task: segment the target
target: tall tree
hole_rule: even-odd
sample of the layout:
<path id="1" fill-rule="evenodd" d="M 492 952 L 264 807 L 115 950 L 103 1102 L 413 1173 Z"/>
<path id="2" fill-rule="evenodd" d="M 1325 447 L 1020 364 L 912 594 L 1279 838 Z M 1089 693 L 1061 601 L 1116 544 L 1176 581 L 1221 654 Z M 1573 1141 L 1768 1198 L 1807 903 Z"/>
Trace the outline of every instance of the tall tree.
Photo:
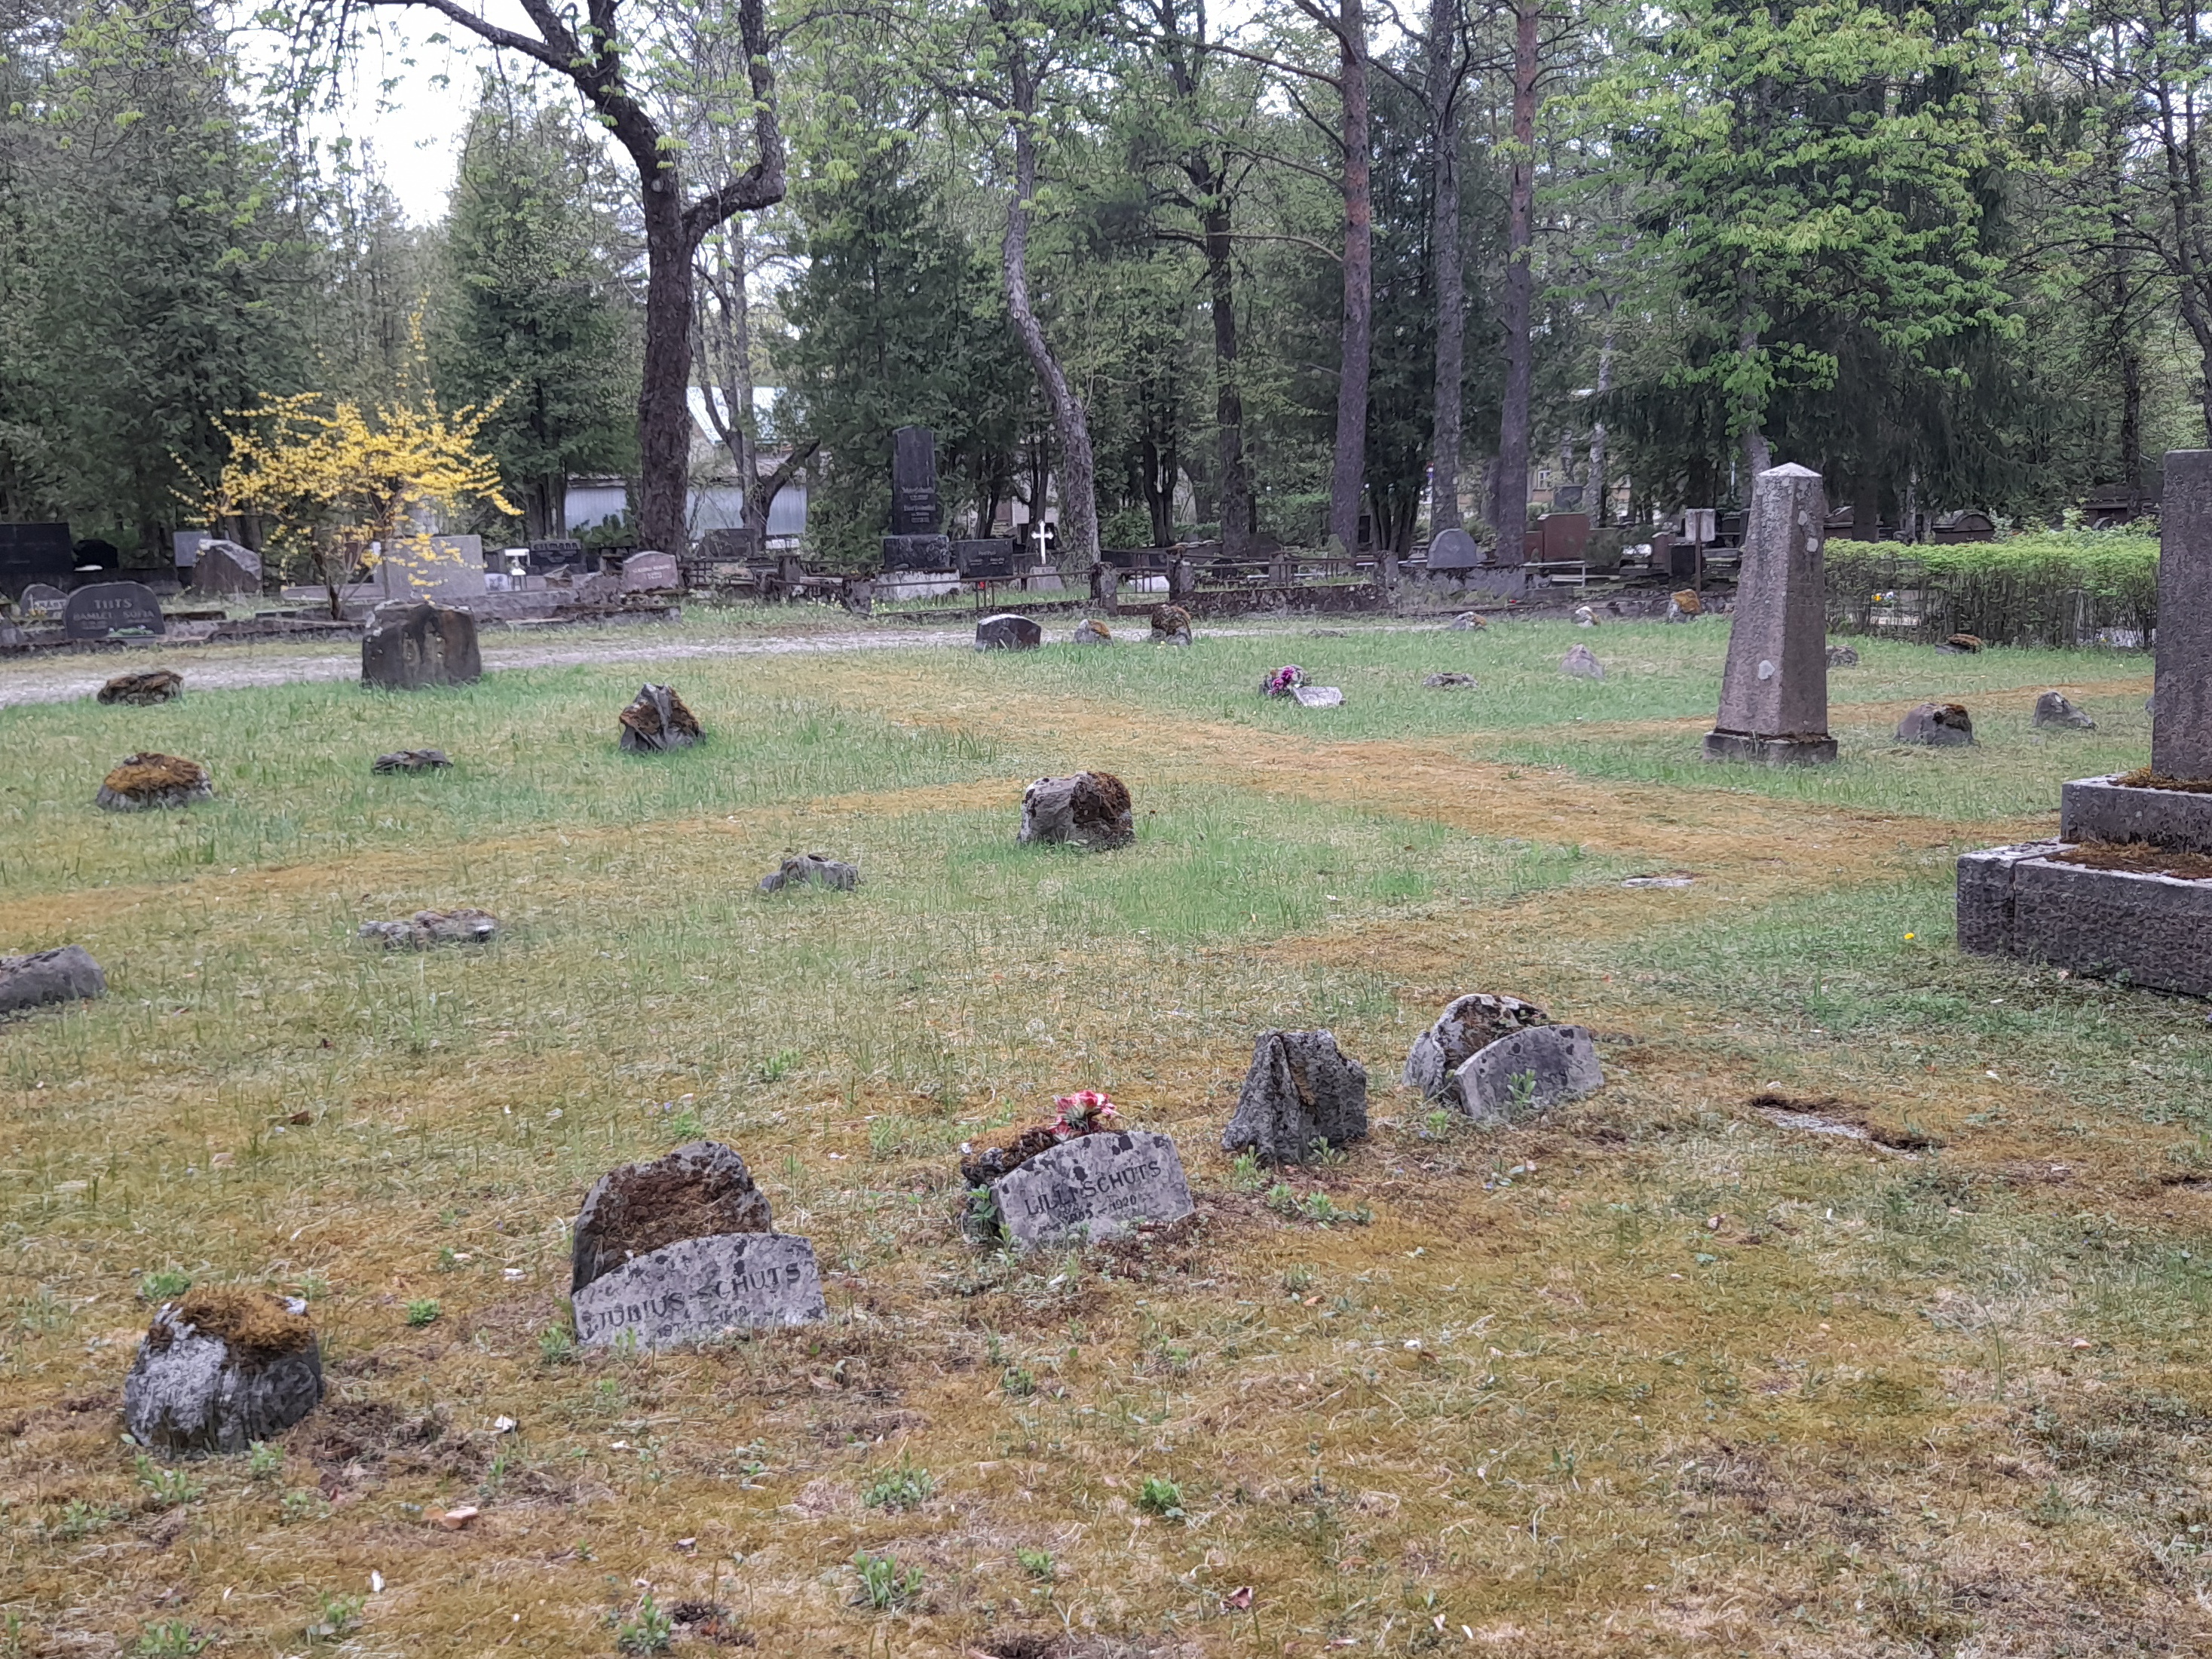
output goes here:
<path id="1" fill-rule="evenodd" d="M 1502 564 L 1522 562 L 1530 465 L 1534 350 L 1535 124 L 1542 68 L 1540 27 L 1543 0 L 1513 0 L 1510 130 L 1506 155 L 1509 170 L 1505 260 L 1499 311 L 1504 374 L 1492 519 L 1498 538 L 1496 556 Z"/>

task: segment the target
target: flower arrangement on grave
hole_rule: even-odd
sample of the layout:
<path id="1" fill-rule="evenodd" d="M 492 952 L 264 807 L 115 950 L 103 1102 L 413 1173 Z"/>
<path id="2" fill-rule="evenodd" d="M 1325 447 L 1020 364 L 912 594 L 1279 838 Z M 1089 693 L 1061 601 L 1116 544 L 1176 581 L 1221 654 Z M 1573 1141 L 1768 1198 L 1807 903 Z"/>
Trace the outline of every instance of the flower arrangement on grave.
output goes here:
<path id="1" fill-rule="evenodd" d="M 1056 1139 L 1064 1141 L 1119 1127 L 1119 1115 L 1110 1098 L 1102 1091 L 1085 1090 L 1054 1098 L 1058 1116 L 1052 1130 Z"/>
<path id="2" fill-rule="evenodd" d="M 1056 1115 L 1052 1123 L 1030 1125 L 1002 1145 L 988 1146 L 963 1158 L 962 1173 L 970 1187 L 984 1187 L 1053 1147 L 1082 1137 L 1120 1128 L 1121 1121 L 1112 1100 L 1103 1091 L 1085 1090 L 1054 1098 Z"/>
<path id="3" fill-rule="evenodd" d="M 1288 665 L 1273 671 L 1267 678 L 1264 688 L 1265 695 L 1273 697 L 1285 697 L 1306 683 L 1303 668 L 1296 665 Z"/>

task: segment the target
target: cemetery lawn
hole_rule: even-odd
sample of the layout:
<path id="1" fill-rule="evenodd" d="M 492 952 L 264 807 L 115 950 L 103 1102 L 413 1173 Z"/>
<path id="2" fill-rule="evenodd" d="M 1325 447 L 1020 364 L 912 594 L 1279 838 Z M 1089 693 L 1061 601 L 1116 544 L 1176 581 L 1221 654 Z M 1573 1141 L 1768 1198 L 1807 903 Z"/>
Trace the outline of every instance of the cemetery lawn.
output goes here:
<path id="1" fill-rule="evenodd" d="M 1456 634 L 1344 625 L 1340 636 L 1262 628 L 1193 647 L 729 655 L 514 670 L 460 690 L 386 696 L 341 682 L 202 693 L 149 710 L 68 703 L 0 709 L 0 951 L 83 944 L 108 969 L 105 1000 L 0 1027 L 0 1652 L 453 1655 L 653 1651 L 679 1604 L 717 1604 L 736 1639 L 769 1655 L 1869 1654 L 2166 1654 L 2212 1643 L 2212 1061 L 2203 1006 L 1954 951 L 1951 862 L 1960 849 L 2054 833 L 2059 782 L 2145 760 L 2148 658 L 1999 651 L 1962 658 L 1876 642 L 1831 678 L 1842 763 L 1800 773 L 1704 764 L 1725 629 L 1521 624 Z M 577 1352 L 567 1336 L 568 1221 L 599 1172 L 704 1133 L 744 1153 L 787 1231 L 814 1240 L 832 1314 L 824 1326 L 658 1356 Z M 119 1442 L 120 1382 L 155 1304 L 188 1280 L 305 1294 L 325 1340 L 326 1404 L 264 1454 L 161 1468 Z M 957 1151 L 1091 1086 L 1180 1145 L 1199 1214 L 1149 1242 L 1018 1259 L 959 1242 Z M 1608 1086 L 1528 1127 L 1479 1135 L 1394 1086 L 1407 1044 L 1455 993 L 1510 991 L 1597 1031 Z M 1370 1071 L 1371 1139 L 1282 1180 L 1224 1156 L 1218 1139 L 1259 1030 L 1326 1025 Z M 1097 857 L 1013 843 L 1024 783 L 1084 765 L 1116 771 L 1136 795 L 1138 845 Z M 100 775 L 137 748 L 205 761 L 217 799 L 177 814 L 95 813 Z M 360 921 L 462 903 L 502 919 L 489 947 L 386 956 L 352 937 Z M 613 714 L 646 676 L 675 683 L 709 740 L 673 757 L 617 754 Z M 1983 742 L 1971 751 L 1895 751 L 1887 732 L 1922 699 L 1966 702 Z M 752 890 L 787 850 L 855 860 L 857 893 Z M 1348 696 L 1336 711 L 1263 703 L 1261 674 L 1289 660 Z M 2056 686 L 2098 718 L 2097 732 L 2035 733 L 2027 711 Z M 433 744 L 450 773 L 373 778 L 377 751 Z M 1595 685 L 1555 672 L 1577 641 L 1608 665 Z M 1424 690 L 1436 670 L 1474 673 L 1476 691 Z"/>

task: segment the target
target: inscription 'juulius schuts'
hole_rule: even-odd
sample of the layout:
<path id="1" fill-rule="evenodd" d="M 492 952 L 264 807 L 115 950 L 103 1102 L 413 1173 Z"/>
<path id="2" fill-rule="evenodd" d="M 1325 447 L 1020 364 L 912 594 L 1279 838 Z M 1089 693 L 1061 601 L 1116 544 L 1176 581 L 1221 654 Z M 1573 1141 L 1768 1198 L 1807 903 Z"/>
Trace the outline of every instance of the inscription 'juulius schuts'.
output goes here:
<path id="1" fill-rule="evenodd" d="M 816 1259 L 810 1241 L 786 1234 L 725 1234 L 686 1240 L 634 1257 L 574 1292 L 572 1299 L 578 1340 L 586 1345 L 612 1343 L 627 1330 L 643 1348 L 709 1337 L 726 1329 L 788 1326 L 820 1321 L 827 1316 Z"/>

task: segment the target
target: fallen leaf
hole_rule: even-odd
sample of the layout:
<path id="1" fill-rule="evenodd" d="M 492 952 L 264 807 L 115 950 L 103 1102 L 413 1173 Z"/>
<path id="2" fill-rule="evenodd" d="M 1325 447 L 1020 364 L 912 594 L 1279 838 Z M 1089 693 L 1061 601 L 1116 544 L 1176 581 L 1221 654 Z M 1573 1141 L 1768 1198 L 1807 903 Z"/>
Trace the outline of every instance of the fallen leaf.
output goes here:
<path id="1" fill-rule="evenodd" d="M 440 1527 L 449 1531 L 458 1531 L 465 1528 L 477 1517 L 479 1511 L 474 1505 L 461 1505 L 433 1517 Z"/>

